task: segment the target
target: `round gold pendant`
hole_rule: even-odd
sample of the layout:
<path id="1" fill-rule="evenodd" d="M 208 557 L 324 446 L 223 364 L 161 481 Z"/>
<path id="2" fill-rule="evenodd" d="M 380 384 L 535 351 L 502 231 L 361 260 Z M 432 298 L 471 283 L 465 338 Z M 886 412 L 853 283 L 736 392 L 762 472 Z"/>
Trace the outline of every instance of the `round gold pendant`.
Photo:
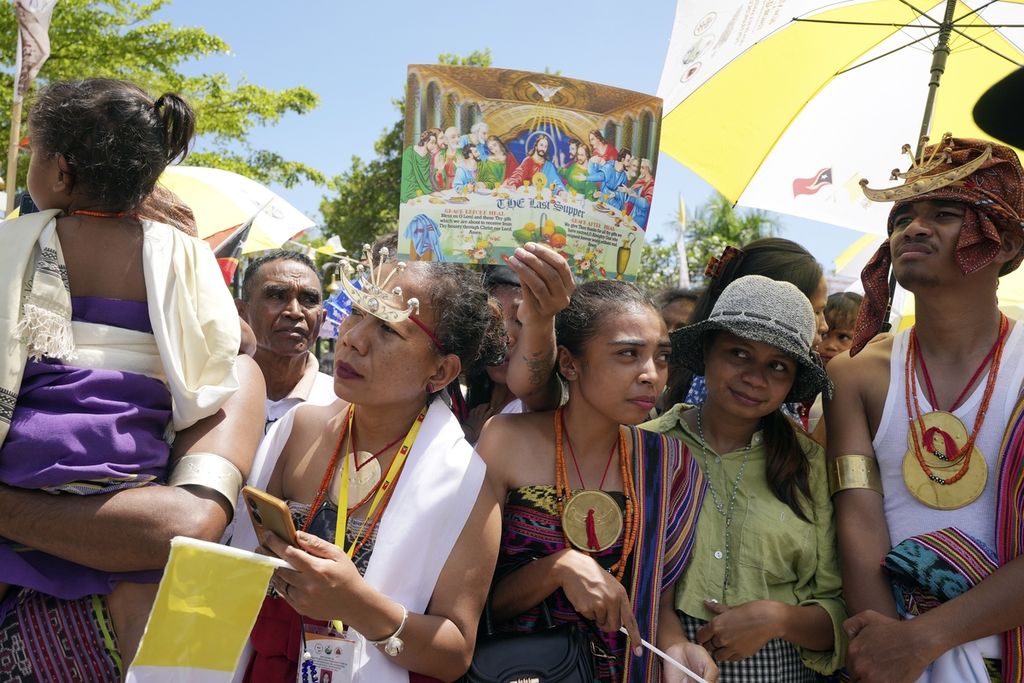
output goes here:
<path id="1" fill-rule="evenodd" d="M 921 416 L 920 420 L 911 420 L 908 435 L 908 449 L 903 461 L 903 478 L 908 490 L 914 498 L 934 509 L 949 510 L 961 508 L 976 500 L 983 492 L 987 481 L 987 465 L 981 452 L 975 447 L 961 459 L 957 454 L 968 442 L 967 429 L 960 419 L 947 411 L 934 411 Z M 967 471 L 962 478 L 951 484 L 941 484 L 932 480 L 922 467 L 915 453 L 915 435 L 924 461 L 933 475 L 947 481 L 958 474 L 966 465 Z"/>
<path id="2" fill-rule="evenodd" d="M 582 490 L 570 496 L 566 502 L 561 518 L 565 535 L 574 547 L 585 552 L 599 552 L 611 547 L 621 535 L 623 528 L 623 512 L 613 497 L 601 490 Z"/>
<path id="3" fill-rule="evenodd" d="M 903 478 L 909 492 L 918 500 L 924 504 L 935 509 L 950 510 L 961 508 L 973 502 L 983 493 L 987 480 L 987 464 L 978 448 L 973 448 L 967 473 L 953 484 L 939 484 L 931 480 L 921 467 L 912 449 L 906 453 L 903 463 Z M 925 460 L 935 475 L 944 479 L 950 478 L 959 472 L 962 465 L 952 465 L 926 453 Z"/>
<path id="4" fill-rule="evenodd" d="M 917 444 L 929 454 L 934 453 L 942 453 L 946 458 L 955 460 L 956 452 L 963 448 L 968 440 L 968 431 L 963 422 L 953 414 L 946 411 L 935 411 L 923 414 L 919 420 L 910 420 L 910 430 L 908 430 L 907 443 L 909 449 L 915 449 L 915 435 Z M 942 457 L 936 459 L 942 462 Z M 947 453 L 950 449 L 954 450 Z"/>
<path id="5" fill-rule="evenodd" d="M 352 506 L 361 502 L 370 494 L 380 481 L 382 477 L 382 471 L 378 460 L 369 453 L 359 451 L 349 464 L 348 471 L 348 505 Z M 337 506 L 339 499 L 341 468 L 339 467 L 336 471 L 329 489 L 329 494 L 332 502 Z M 365 463 L 357 470 L 355 463 L 361 460 Z"/>

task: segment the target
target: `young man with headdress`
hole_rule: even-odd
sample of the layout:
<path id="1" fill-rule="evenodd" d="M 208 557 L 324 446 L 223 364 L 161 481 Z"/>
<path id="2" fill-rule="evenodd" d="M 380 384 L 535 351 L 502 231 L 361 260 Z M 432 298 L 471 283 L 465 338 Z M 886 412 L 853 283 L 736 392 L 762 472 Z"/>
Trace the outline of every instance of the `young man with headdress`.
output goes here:
<path id="1" fill-rule="evenodd" d="M 831 360 L 827 369 L 835 383 L 835 396 L 826 406 L 829 462 L 843 567 L 844 589 L 851 617 L 843 626 L 850 638 L 847 666 L 856 681 L 1021 681 L 1021 626 L 1024 621 L 1024 594 L 1018 589 L 1024 579 L 1022 473 L 1019 396 L 1024 375 L 1024 329 L 998 311 L 996 294 L 999 277 L 1017 268 L 1023 259 L 1024 172 L 1014 150 L 990 142 L 947 137 L 938 145 L 929 146 L 905 175 L 906 184 L 887 190 L 864 189 L 870 199 L 895 202 L 888 221 L 888 237 L 862 272 L 865 294 L 852 350 Z M 897 281 L 916 296 L 916 327 L 868 344 L 880 328 L 890 300 L 889 265 Z"/>

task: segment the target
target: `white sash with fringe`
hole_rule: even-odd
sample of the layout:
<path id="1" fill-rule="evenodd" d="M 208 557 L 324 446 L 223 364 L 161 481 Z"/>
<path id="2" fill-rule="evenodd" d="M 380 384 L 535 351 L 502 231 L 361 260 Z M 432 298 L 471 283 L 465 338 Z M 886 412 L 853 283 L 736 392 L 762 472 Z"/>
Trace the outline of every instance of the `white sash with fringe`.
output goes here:
<path id="1" fill-rule="evenodd" d="M 404 606 L 412 613 L 425 613 L 440 574 L 474 507 L 484 479 L 485 466 L 481 458 L 466 441 L 460 424 L 443 401 L 435 399 L 431 404 L 390 501 L 382 517 L 364 578 L 370 585 Z M 357 643 L 353 683 L 408 683 L 409 672 L 395 664 L 391 658 L 366 643 L 362 635 L 350 630 Z M 255 464 L 261 468 L 250 477 L 250 484 L 265 487 L 291 431 L 295 412 L 294 408 L 273 426 L 261 446 Z M 258 545 L 248 516 L 238 515 L 231 546 L 252 550 Z M 238 669 L 243 672 L 248 660 L 244 655 Z"/>
<path id="2" fill-rule="evenodd" d="M 164 380 L 172 396 L 173 430 L 178 431 L 217 411 L 238 387 L 234 365 L 239 346 L 240 329 L 234 304 L 207 244 L 163 224 L 143 220 L 143 267 L 152 335 L 85 323 L 71 323 L 71 302 L 55 221 L 60 211 L 49 210 L 3 222 L 0 231 L 0 271 L 16 278 L 0 295 L 0 377 L 0 445 L 6 437 L 27 358 L 47 356 L 82 367 L 102 367 L 140 372 Z"/>

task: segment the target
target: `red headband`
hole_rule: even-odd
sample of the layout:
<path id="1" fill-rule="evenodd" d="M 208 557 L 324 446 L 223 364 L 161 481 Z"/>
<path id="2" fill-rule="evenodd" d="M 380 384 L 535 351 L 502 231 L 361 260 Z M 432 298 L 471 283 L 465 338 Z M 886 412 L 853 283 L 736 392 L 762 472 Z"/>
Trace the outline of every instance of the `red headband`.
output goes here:
<path id="1" fill-rule="evenodd" d="M 409 319 L 419 327 L 430 339 L 437 349 L 442 355 L 446 355 L 449 353 L 438 337 L 421 321 L 420 321 L 416 315 L 410 313 Z"/>

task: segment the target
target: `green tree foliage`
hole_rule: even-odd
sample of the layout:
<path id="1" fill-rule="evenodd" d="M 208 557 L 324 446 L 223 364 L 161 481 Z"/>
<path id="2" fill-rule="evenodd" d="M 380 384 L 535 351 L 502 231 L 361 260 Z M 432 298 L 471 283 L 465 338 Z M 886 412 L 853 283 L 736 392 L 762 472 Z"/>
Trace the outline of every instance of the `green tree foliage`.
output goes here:
<path id="1" fill-rule="evenodd" d="M 726 245 L 739 246 L 756 239 L 777 235 L 779 228 L 778 220 L 769 212 L 760 210 L 737 211 L 728 199 L 717 193 L 713 198 L 696 210 L 692 217 L 687 217 L 684 234 L 688 269 L 691 283 L 700 284 L 704 278 L 704 270 L 710 256 L 719 256 Z M 677 214 L 675 224 L 680 222 Z"/>
<path id="2" fill-rule="evenodd" d="M 353 155 L 351 168 L 333 179 L 331 186 L 336 192 L 336 196 L 324 198 L 320 207 L 324 220 L 324 234 L 341 236 L 343 245 L 351 252 L 357 251 L 362 244 L 372 242 L 375 237 L 397 229 L 401 178 L 401 158 L 404 147 L 404 98 L 392 101 L 399 112 L 398 120 L 383 131 L 374 146 L 376 156 L 368 161 Z M 464 57 L 447 53 L 439 55 L 438 62 L 447 65 L 489 67 L 492 62 L 490 50 L 486 49 Z"/>
<path id="3" fill-rule="evenodd" d="M 663 237 L 657 236 L 644 244 L 636 284 L 652 296 L 668 288 L 678 286 L 679 262 L 678 251 L 675 245 L 666 243 Z"/>
<path id="4" fill-rule="evenodd" d="M 256 149 L 247 143 L 252 129 L 275 124 L 288 113 L 304 114 L 318 106 L 318 95 L 302 86 L 276 91 L 242 80 L 233 84 L 224 73 L 188 76 L 180 71 L 185 63 L 210 55 L 229 52 L 228 44 L 199 27 L 179 27 L 153 17 L 170 0 L 107 0 L 101 3 L 88 0 L 61 0 L 56 4 L 50 29 L 51 53 L 33 87 L 52 81 L 91 76 L 117 77 L 133 81 L 154 95 L 173 90 L 187 97 L 198 113 L 199 150 L 189 157 L 190 164 L 229 169 L 263 182 L 277 182 L 289 187 L 307 179 L 322 184 L 326 178 L 317 170 L 268 150 Z M 16 49 L 17 23 L 12 6 L 6 2 L 0 12 L 0 92 L 11 93 Z M 0 100 L 0 125 L 5 143 L 10 138 L 11 98 L 3 96 Z M 19 186 L 24 187 L 24 171 L 22 167 Z"/>
<path id="5" fill-rule="evenodd" d="M 718 256 L 726 245 L 738 246 L 759 238 L 777 235 L 779 228 L 778 221 L 769 212 L 758 210 L 739 212 L 724 196 L 715 194 L 706 204 L 699 206 L 686 223 L 685 240 L 688 272 L 690 281 L 693 285 L 699 285 L 704 280 L 704 270 L 710 256 Z M 679 255 L 674 236 L 670 243 L 658 235 L 644 245 L 636 283 L 650 293 L 655 294 L 667 288 L 677 286 L 679 270 Z M 678 213 L 673 224 L 678 235 L 679 218 Z"/>

